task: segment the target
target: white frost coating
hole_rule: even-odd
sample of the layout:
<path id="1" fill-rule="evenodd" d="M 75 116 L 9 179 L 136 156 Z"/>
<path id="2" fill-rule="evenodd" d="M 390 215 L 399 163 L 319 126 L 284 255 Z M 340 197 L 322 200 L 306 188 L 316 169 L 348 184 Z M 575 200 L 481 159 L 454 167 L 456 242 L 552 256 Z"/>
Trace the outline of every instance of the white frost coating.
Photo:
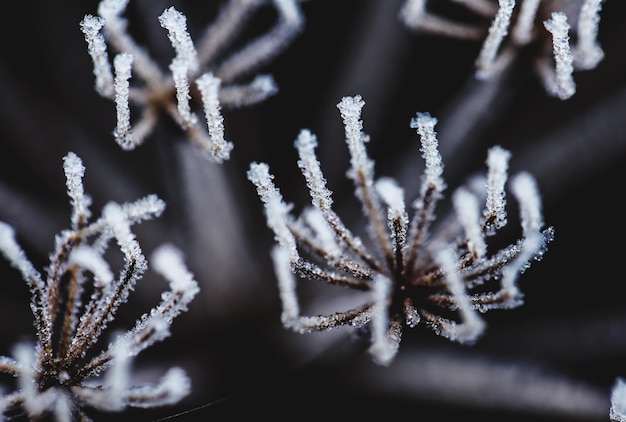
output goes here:
<path id="1" fill-rule="evenodd" d="M 104 19 L 90 15 L 86 15 L 80 23 L 80 27 L 88 44 L 88 51 L 93 63 L 93 73 L 96 79 L 95 86 L 98 93 L 105 97 L 112 97 L 114 93 L 113 80 L 113 76 L 110 64 L 108 59 L 106 43 L 104 37 L 100 31 L 104 25 Z"/>
<path id="2" fill-rule="evenodd" d="M 485 328 L 485 323 L 473 309 L 467 297 L 464 285 L 456 266 L 456 257 L 454 252 L 449 249 L 442 249 L 436 256 L 437 261 L 445 273 L 445 282 L 456 303 L 462 322 L 460 324 L 453 321 L 441 319 L 445 327 L 440 334 L 452 340 L 457 341 L 462 343 L 475 341 L 481 335 Z"/>
<path id="3" fill-rule="evenodd" d="M 197 71 L 199 66 L 196 49 L 190 36 L 187 30 L 186 16 L 173 7 L 170 7 L 163 12 L 158 18 L 160 25 L 164 28 L 168 30 L 168 37 L 176 52 L 177 58 L 183 59 L 187 61 L 189 71 L 192 73 Z"/>
<path id="4" fill-rule="evenodd" d="M 106 204 L 102 211 L 103 215 L 113 232 L 119 246 L 127 262 L 136 262 L 137 271 L 141 271 L 146 268 L 145 258 L 142 253 L 139 244 L 130 229 L 130 223 L 126 218 L 122 209 L 118 204 L 111 202 Z"/>
<path id="5" fill-rule="evenodd" d="M 378 194 L 387 205 L 388 225 L 391 234 L 393 249 L 397 253 L 402 251 L 397 249 L 405 249 L 409 219 L 405 209 L 404 190 L 398 186 L 395 180 L 390 178 L 384 177 L 376 181 L 375 188 Z"/>
<path id="6" fill-rule="evenodd" d="M 476 76 L 480 79 L 485 79 L 490 77 L 494 70 L 494 63 L 501 44 L 507 34 L 515 2 L 514 0 L 499 0 L 499 9 L 489 29 L 489 32 L 484 41 L 476 63 L 477 69 Z"/>
<path id="7" fill-rule="evenodd" d="M 130 91 L 129 86 L 129 80 L 131 76 L 131 69 L 133 57 L 130 53 L 120 53 L 114 57 L 115 81 L 114 85 L 115 89 L 115 97 L 117 124 L 114 134 L 117 143 L 125 150 L 130 150 L 137 146 L 131 131 L 130 109 L 129 102 Z"/>
<path id="8" fill-rule="evenodd" d="M 86 221 L 91 215 L 89 208 L 91 201 L 90 197 L 84 193 L 83 179 L 85 168 L 80 158 L 74 152 L 69 152 L 63 159 L 63 164 L 66 181 L 67 193 L 71 200 L 72 210 L 72 215 L 71 219 L 73 228 L 77 228 L 80 220 Z"/>
<path id="9" fill-rule="evenodd" d="M 348 146 L 350 154 L 351 169 L 349 173 L 350 177 L 357 182 L 358 178 L 358 174 L 362 172 L 366 180 L 372 180 L 374 163 L 368 157 L 365 148 L 365 143 L 369 138 L 362 132 L 363 124 L 361 118 L 361 110 L 365 104 L 360 95 L 352 97 L 344 97 L 337 105 L 344 123 L 346 142 Z"/>
<path id="10" fill-rule="evenodd" d="M 585 70 L 595 68 L 600 61 L 604 58 L 604 52 L 597 42 L 598 30 L 600 19 L 599 13 L 601 9 L 603 0 L 585 0 L 581 8 L 578 19 L 577 30 L 577 40 L 576 45 L 573 50 L 574 63 L 577 68 Z"/>
<path id="11" fill-rule="evenodd" d="M 538 7 L 541 0 L 523 0 L 517 17 L 515 25 L 512 30 L 511 36 L 516 43 L 522 45 L 528 44 L 533 39 L 533 29 Z"/>
<path id="12" fill-rule="evenodd" d="M 141 221 L 150 218 L 160 216 L 164 210 L 166 205 L 164 201 L 153 194 L 151 194 L 137 200 L 132 203 L 123 203 L 122 208 L 124 214 L 129 221 L 133 223 Z"/>
<path id="13" fill-rule="evenodd" d="M 229 142 L 224 139 L 224 131 L 223 118 L 220 111 L 220 103 L 218 97 L 221 82 L 220 79 L 207 72 L 205 73 L 196 80 L 196 84 L 201 94 L 209 135 L 212 144 L 209 149 L 212 155 L 219 160 L 227 160 L 233 147 L 232 143 Z"/>
<path id="14" fill-rule="evenodd" d="M 292 272 L 289 255 L 288 251 L 280 245 L 276 245 L 272 250 L 271 254 L 273 261 L 274 269 L 278 280 L 279 294 L 282 305 L 282 310 L 281 321 L 286 326 L 299 318 L 300 310 L 296 294 L 295 277 Z"/>
<path id="15" fill-rule="evenodd" d="M 300 132 L 294 143 L 300 157 L 297 163 L 305 178 L 313 201 L 313 205 L 323 211 L 330 211 L 333 202 L 332 197 L 332 193 L 326 186 L 326 181 L 321 170 L 319 161 L 318 161 L 314 151 L 317 146 L 317 142 L 316 138 L 309 130 L 303 129 Z"/>
<path id="16" fill-rule="evenodd" d="M 283 200 L 282 196 L 279 191 L 272 182 L 273 176 L 269 172 L 269 166 L 264 163 L 251 163 L 247 175 L 248 179 L 255 184 L 258 194 L 265 206 L 267 221 L 268 226 L 272 229 L 279 244 L 289 252 L 291 262 L 296 262 L 299 258 L 296 241 L 292 233 L 287 226 L 287 218 L 290 208 Z"/>
<path id="17" fill-rule="evenodd" d="M 483 214 L 485 218 L 494 220 L 487 228 L 487 234 L 494 234 L 495 230 L 499 229 L 505 226 L 507 222 L 505 185 L 508 177 L 508 163 L 511 156 L 510 152 L 499 146 L 489 148 L 487 160 L 488 172 L 486 190 L 486 206 Z"/>
<path id="18" fill-rule="evenodd" d="M 26 256 L 23 250 L 16 241 L 14 230 L 10 225 L 0 221 L 0 251 L 13 267 L 19 270 L 24 280 L 34 287 L 40 290 L 44 288 L 43 281 L 40 274 Z"/>
<path id="19" fill-rule="evenodd" d="M 528 237 L 531 233 L 540 231 L 544 223 L 542 213 L 542 208 L 540 195 L 534 178 L 529 173 L 521 172 L 514 177 L 511 182 L 511 189 L 516 198 L 519 203 L 521 224 L 524 236 Z"/>
<path id="20" fill-rule="evenodd" d="M 410 123 L 411 128 L 415 128 L 420 137 L 421 146 L 420 150 L 425 161 L 426 167 L 424 174 L 425 177 L 421 189 L 422 196 L 430 187 L 434 187 L 437 192 L 441 192 L 446 187 L 442 177 L 443 171 L 443 167 L 442 158 L 438 150 L 438 144 L 437 135 L 434 128 L 437 123 L 437 119 L 433 117 L 428 113 L 417 113 L 417 117 L 413 118 Z"/>
<path id="21" fill-rule="evenodd" d="M 544 82 L 548 91 L 552 94 L 564 100 L 569 98 L 575 93 L 576 89 L 575 83 L 573 79 L 573 56 L 570 49 L 569 36 L 569 25 L 567 21 L 567 16 L 561 12 L 553 12 L 550 20 L 544 21 L 544 27 L 552 34 L 553 46 L 553 51 L 556 67 L 553 79 L 549 78 L 544 78 Z"/>
<path id="22" fill-rule="evenodd" d="M 388 308 L 391 292 L 391 280 L 382 274 L 375 274 L 373 281 L 373 289 L 374 315 L 372 319 L 372 342 L 369 351 L 376 363 L 383 365 L 387 365 L 392 361 L 396 354 L 398 349 L 398 343 L 388 338 L 389 321 Z"/>
<path id="23" fill-rule="evenodd" d="M 175 247 L 171 245 L 162 245 L 153 252 L 152 256 L 153 268 L 165 278 L 168 280 L 172 291 L 182 293 L 181 302 L 188 304 L 199 291 L 198 284 L 194 278 L 193 274 L 188 270 L 184 263 L 183 254 Z"/>
<path id="24" fill-rule="evenodd" d="M 69 264 L 75 264 L 87 270 L 91 271 L 94 275 L 94 286 L 98 288 L 106 287 L 113 282 L 114 276 L 109 265 L 100 253 L 88 246 L 82 245 L 72 251 L 69 260 Z"/>
<path id="25" fill-rule="evenodd" d="M 248 179 L 255 184 L 259 196 L 263 203 L 266 203 L 271 197 L 278 196 L 282 201 L 282 196 L 272 181 L 274 177 L 269 171 L 269 166 L 265 163 L 258 163 L 254 162 L 250 164 L 247 174 Z"/>
<path id="26" fill-rule="evenodd" d="M 185 129 L 196 124 L 197 122 L 197 117 L 191 112 L 190 101 L 190 89 L 188 80 L 188 76 L 190 64 L 186 58 L 180 57 L 175 57 L 169 67 L 172 73 L 173 78 L 176 90 L 177 105 L 177 109 L 181 119 L 181 126 Z"/>
<path id="27" fill-rule="evenodd" d="M 617 378 L 614 383 L 611 390 L 611 396 L 610 398 L 611 402 L 610 413 L 609 415 L 611 420 L 615 422 L 626 422 L 626 381 L 622 378 Z"/>
<path id="28" fill-rule="evenodd" d="M 452 199 L 459 221 L 464 229 L 468 243 L 468 248 L 476 260 L 484 257 L 486 253 L 487 247 L 483 237 L 480 222 L 479 202 L 477 197 L 464 188 L 458 188 L 453 194 Z"/>

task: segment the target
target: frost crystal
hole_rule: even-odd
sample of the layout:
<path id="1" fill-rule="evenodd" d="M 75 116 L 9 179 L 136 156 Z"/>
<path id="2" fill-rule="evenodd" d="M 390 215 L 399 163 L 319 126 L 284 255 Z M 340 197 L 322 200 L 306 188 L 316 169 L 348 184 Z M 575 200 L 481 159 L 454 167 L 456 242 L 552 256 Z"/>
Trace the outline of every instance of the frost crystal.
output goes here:
<path id="1" fill-rule="evenodd" d="M 406 0 L 400 12 L 400 19 L 409 29 L 458 38 L 472 40 L 484 39 L 476 64 L 476 78 L 487 79 L 498 73 L 512 62 L 519 49 L 532 43 L 539 43 L 550 36 L 553 47 L 553 56 L 542 51 L 536 61 L 536 70 L 543 82 L 548 93 L 563 100 L 571 97 L 576 89 L 572 75 L 575 70 L 585 70 L 595 68 L 605 55 L 597 42 L 600 19 L 599 14 L 603 0 L 583 0 L 572 2 L 572 10 L 577 10 L 577 16 L 567 16 L 564 11 L 554 10 L 560 3 L 537 0 L 498 0 L 498 6 L 493 2 L 482 0 L 449 0 L 460 4 L 473 14 L 490 21 L 490 25 L 468 25 L 433 14 L 428 11 L 427 0 Z M 573 22 L 572 30 L 576 30 L 574 42 L 570 42 L 569 25 L 565 21 Z M 537 23 L 537 17 L 550 15 L 551 19 L 545 22 Z"/>
<path id="2" fill-rule="evenodd" d="M 0 356 L 0 370 L 17 378 L 18 391 L 0 397 L 1 416 L 15 411 L 21 406 L 31 420 L 38 420 L 47 413 L 53 413 L 57 420 L 90 420 L 81 407 L 88 406 L 106 411 L 119 411 L 126 407 L 152 407 L 175 403 L 187 395 L 190 389 L 188 378 L 180 368 L 171 369 L 161 382 L 155 385 L 133 385 L 130 370 L 131 358 L 154 343 L 169 336 L 169 328 L 174 318 L 184 311 L 199 290 L 197 283 L 184 266 L 180 252 L 172 245 L 164 245 L 157 249 L 152 257 L 155 268 L 170 284 L 171 290 L 163 294 L 161 302 L 137 321 L 134 327 L 125 333 L 117 333 L 110 344 L 101 350 L 101 336 L 148 267 L 147 262 L 131 228 L 133 224 L 158 216 L 164 211 L 164 203 L 153 194 L 132 203 L 118 204 L 111 202 L 105 205 L 101 217 L 89 223 L 90 198 L 84 194 L 82 179 L 85 169 L 77 154 L 69 152 L 64 159 L 64 167 L 72 209 L 71 228 L 57 234 L 45 280 L 33 266 L 17 243 L 13 229 L 6 223 L 0 221 L 0 252 L 21 274 L 31 290 L 31 304 L 37 336 L 35 346 L 21 341 L 13 350 L 14 359 Z M 113 241 L 120 248 L 124 263 L 117 277 L 105 258 Z"/>
<path id="3" fill-rule="evenodd" d="M 286 48 L 303 27 L 303 18 L 296 0 L 275 0 L 271 1 L 276 11 L 276 22 L 273 28 L 224 58 L 224 51 L 234 43 L 234 35 L 239 33 L 252 12 L 269 3 L 263 0 L 229 0 L 223 7 L 214 23 L 206 29 L 199 42 L 195 45 L 188 30 L 185 15 L 173 7 L 167 8 L 158 18 L 160 25 L 165 29 L 175 54 L 169 66 L 171 75 L 164 73 L 127 32 L 127 21 L 121 17 L 128 2 L 120 0 L 101 0 L 98 9 L 98 16 L 86 15 L 80 24 L 93 63 L 96 89 L 99 94 L 115 101 L 117 112 L 117 125 L 113 135 L 123 149 L 130 150 L 140 146 L 152 131 L 162 111 L 169 114 L 193 142 L 204 151 L 210 160 L 220 162 L 229 159 L 232 144 L 224 139 L 220 106 L 235 107 L 250 105 L 264 100 L 278 91 L 271 75 L 258 75 L 250 82 L 240 82 L 243 78 L 271 60 Z M 200 124 L 194 110 L 200 107 L 191 102 L 195 99 L 203 104 L 208 130 Z M 107 43 L 118 53 L 114 58 L 115 79 L 108 61 Z M 141 117 L 131 126 L 131 108 L 142 109 Z M 195 80 L 201 93 L 201 98 L 194 98 L 193 84 Z M 130 85 L 131 65 L 137 83 Z"/>
<path id="4" fill-rule="evenodd" d="M 303 128 L 295 142 L 300 158 L 298 165 L 307 183 L 313 207 L 305 210 L 302 219 L 291 215 L 292 206 L 284 202 L 266 163 L 251 163 L 248 174 L 264 205 L 268 225 L 274 233 L 277 243 L 272 253 L 283 310 L 282 321 L 285 327 L 300 333 L 328 330 L 340 326 L 371 329 L 371 346 L 369 351 L 376 364 L 388 365 L 397 353 L 404 325 L 413 327 L 423 320 L 437 334 L 462 343 L 473 343 L 484 330 L 485 324 L 479 314 L 495 308 L 512 308 L 522 304 L 522 295 L 514 282 L 533 260 L 541 258 L 553 236 L 553 228 L 543 229 L 539 193 L 531 176 L 525 173 L 513 176 L 513 193 L 520 204 L 522 236 L 508 246 L 490 251 L 487 240 L 506 224 L 504 187 L 507 177 L 507 164 L 510 153 L 497 145 L 489 151 L 487 162 L 488 174 L 483 185 L 487 190 L 479 196 L 472 189 L 460 187 L 453 195 L 454 214 L 445 217 L 443 227 L 434 227 L 435 208 L 446 186 L 442 178 L 443 166 L 434 127 L 437 121 L 426 113 L 418 113 L 411 123 L 420 136 L 422 155 L 426 163 L 420 195 L 413 202 L 414 212 L 410 219 L 405 207 L 404 192 L 393 179 L 384 177 L 374 181 L 374 163 L 367 155 L 365 143 L 368 139 L 359 116 L 364 103 L 360 96 L 343 98 L 338 105 L 344 122 L 346 143 L 351 156 L 349 175 L 368 222 L 368 233 L 374 246 L 370 249 L 348 228 L 331 208 L 332 198 L 314 151 L 318 141 L 310 131 Z M 327 315 L 301 316 L 297 288 L 299 280 L 315 280 L 369 293 L 369 299 L 359 306 Z M 480 201 L 485 204 L 481 214 Z"/>

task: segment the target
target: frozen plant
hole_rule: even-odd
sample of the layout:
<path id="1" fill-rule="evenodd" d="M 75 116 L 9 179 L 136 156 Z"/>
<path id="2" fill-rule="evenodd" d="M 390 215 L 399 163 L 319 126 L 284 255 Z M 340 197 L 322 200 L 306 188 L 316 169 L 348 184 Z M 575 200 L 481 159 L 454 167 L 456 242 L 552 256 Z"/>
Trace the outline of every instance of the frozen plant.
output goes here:
<path id="1" fill-rule="evenodd" d="M 487 245 L 488 238 L 495 236 L 507 223 L 505 191 L 510 153 L 497 145 L 488 152 L 486 178 L 476 176 L 467 187 L 459 187 L 452 196 L 454 212 L 444 216 L 437 231 L 433 225 L 436 207 L 446 186 L 442 178 L 443 166 L 435 130 L 436 119 L 425 113 L 420 113 L 410 122 L 420 136 L 425 167 L 419 197 L 413 201 L 413 216 L 406 210 L 403 190 L 393 179 L 385 177 L 374 180 L 374 163 L 367 155 L 365 147 L 368 137 L 362 130 L 361 111 L 364 104 L 360 96 L 343 98 L 338 105 L 345 128 L 345 137 L 351 158 L 348 176 L 353 180 L 356 194 L 368 222 L 368 233 L 373 244 L 371 249 L 346 226 L 332 208 L 333 200 L 315 153 L 317 139 L 307 128 L 301 131 L 295 142 L 300 157 L 298 164 L 309 189 L 312 205 L 298 219 L 291 214 L 292 206 L 283 200 L 266 163 L 251 163 L 248 175 L 264 205 L 268 225 L 273 231 L 277 243 L 272 252 L 282 305 L 282 321 L 285 327 L 300 333 L 329 330 L 339 326 L 370 327 L 371 339 L 370 354 L 378 364 L 388 365 L 397 353 L 404 325 L 414 327 L 422 320 L 441 336 L 463 343 L 473 343 L 481 334 L 486 326 L 479 314 L 495 308 L 507 309 L 522 305 L 523 297 L 516 283 L 518 275 L 526 270 L 533 260 L 541 259 L 554 234 L 552 227 L 544 229 L 540 198 L 534 179 L 526 172 L 517 174 L 511 182 L 511 188 L 520 206 L 521 237 L 503 248 Z M 298 279 L 307 279 L 367 292 L 361 305 L 326 315 L 309 316 L 301 315 L 296 283 Z M 479 203 L 482 199 L 485 205 L 481 213 Z"/>
<path id="2" fill-rule="evenodd" d="M 115 333 L 108 346 L 101 337 L 115 317 L 119 306 L 127 301 L 129 294 L 148 268 L 148 264 L 131 229 L 131 225 L 160 215 L 164 209 L 164 202 L 152 194 L 133 202 L 121 204 L 110 202 L 104 207 L 100 218 L 89 223 L 91 199 L 83 190 L 84 166 L 79 157 L 70 151 L 63 159 L 67 190 L 72 205 L 71 228 L 60 232 L 55 239 L 55 246 L 44 278 L 29 260 L 16 241 L 12 227 L 0 221 L 0 252 L 23 277 L 31 291 L 31 305 L 37 337 L 35 345 L 21 342 L 15 346 L 12 357 L 0 356 L 0 370 L 17 378 L 17 390 L 0 398 L 0 418 L 22 410 L 33 420 L 51 412 L 59 421 L 90 420 L 83 408 L 87 406 L 106 411 L 120 411 L 128 406 L 147 408 L 176 403 L 190 392 L 190 380 L 181 368 L 173 367 L 156 384 L 133 384 L 130 372 L 131 359 L 149 346 L 168 337 L 173 319 L 183 312 L 199 290 L 197 283 L 184 264 L 182 255 L 173 245 L 165 244 L 158 248 L 152 256 L 154 269 L 168 281 L 171 290 L 163 293 L 161 302 L 137 320 L 133 328 L 124 333 Z M 114 240 L 123 255 L 123 266 L 116 277 L 105 259 Z"/>
<path id="3" fill-rule="evenodd" d="M 303 20 L 297 0 L 229 0 L 222 8 L 215 22 L 205 30 L 197 44 L 193 42 L 188 29 L 185 15 L 173 7 L 167 8 L 158 18 L 160 24 L 166 31 L 176 53 L 169 66 L 169 72 L 165 74 L 127 32 L 128 22 L 121 16 L 129 0 L 101 0 L 98 9 L 98 16 L 86 15 L 80 24 L 92 59 L 96 90 L 102 96 L 115 101 L 117 114 L 117 125 L 114 131 L 115 140 L 124 150 L 131 150 L 141 144 L 153 129 L 161 112 L 169 114 L 193 142 L 206 152 L 209 158 L 218 162 L 228 159 L 233 145 L 225 139 L 221 107 L 241 107 L 262 101 L 277 92 L 277 87 L 271 75 L 259 75 L 247 82 L 240 81 L 282 52 L 302 28 Z M 224 56 L 255 10 L 272 3 L 277 13 L 277 20 L 273 28 L 236 51 Z M 195 98 L 201 104 L 207 127 L 200 123 L 192 102 Z M 142 109 L 141 117 L 131 124 L 131 106 Z M 108 43 L 116 52 L 111 69 L 107 48 Z M 131 85 L 133 71 L 142 81 Z"/>
<path id="4" fill-rule="evenodd" d="M 400 14 L 401 21 L 408 27 L 415 30 L 469 40 L 484 40 L 476 64 L 476 76 L 480 79 L 486 79 L 499 72 L 511 62 L 518 50 L 532 43 L 539 44 L 539 54 L 536 60 L 535 67 L 547 91 L 552 95 L 562 99 L 570 98 L 577 90 L 572 75 L 575 70 L 586 70 L 595 68 L 604 57 L 604 53 L 597 41 L 600 12 L 603 0 L 500 0 L 496 2 L 491 0 L 450 0 L 451 3 L 457 3 L 472 13 L 491 22 L 488 26 L 459 22 L 431 13 L 427 9 L 428 0 L 406 0 Z M 572 35 L 575 42 L 569 41 Z"/>

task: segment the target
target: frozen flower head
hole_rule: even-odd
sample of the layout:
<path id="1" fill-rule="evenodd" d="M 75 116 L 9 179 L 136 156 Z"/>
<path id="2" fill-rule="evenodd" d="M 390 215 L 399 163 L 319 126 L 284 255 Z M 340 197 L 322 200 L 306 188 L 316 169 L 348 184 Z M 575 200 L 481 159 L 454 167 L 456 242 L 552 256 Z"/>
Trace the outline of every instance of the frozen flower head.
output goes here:
<path id="1" fill-rule="evenodd" d="M 485 19 L 485 26 L 457 22 L 428 12 L 428 0 L 406 0 L 400 14 L 400 18 L 407 27 L 415 30 L 472 40 L 482 40 L 483 44 L 476 62 L 476 76 L 480 79 L 487 79 L 507 66 L 515 56 L 518 50 L 533 43 L 538 44 L 540 53 L 536 59 L 535 67 L 547 91 L 560 99 L 567 99 L 575 93 L 576 87 L 573 77 L 574 70 L 594 69 L 604 56 L 603 50 L 597 42 L 598 28 L 600 20 L 599 14 L 603 0 L 497 0 L 451 0 L 452 3 L 459 3 L 471 13 Z"/>
<path id="2" fill-rule="evenodd" d="M 443 166 L 435 130 L 436 119 L 425 113 L 418 113 L 411 123 L 419 134 L 425 167 L 419 196 L 411 202 L 411 209 L 407 209 L 403 189 L 391 178 L 374 179 L 374 163 L 367 155 L 365 144 L 368 138 L 362 131 L 361 110 L 364 104 L 360 96 L 343 98 L 338 107 L 344 122 L 346 141 L 351 157 L 348 175 L 354 182 L 355 192 L 366 217 L 371 247 L 355 235 L 332 209 L 333 199 L 315 154 L 316 138 L 309 130 L 302 130 L 295 142 L 300 157 L 298 164 L 310 191 L 312 206 L 297 219 L 275 185 L 267 163 L 251 163 L 248 174 L 264 204 L 268 226 L 273 230 L 277 243 L 272 253 L 283 307 L 282 320 L 284 326 L 300 333 L 328 330 L 338 326 L 369 327 L 371 334 L 370 354 L 378 364 L 389 364 L 397 352 L 404 326 L 413 327 L 422 322 L 431 327 L 437 334 L 462 343 L 473 343 L 483 332 L 485 324 L 480 314 L 494 308 L 512 308 L 522 304 L 522 294 L 516 284 L 517 276 L 526 270 L 532 261 L 541 258 L 553 236 L 553 228 L 544 229 L 540 198 L 534 179 L 527 173 L 519 173 L 511 180 L 510 187 L 519 204 L 521 226 L 518 238 L 505 247 L 488 244 L 508 223 L 505 191 L 510 152 L 498 146 L 490 149 L 486 160 L 487 174 L 456 190 L 452 196 L 453 210 L 434 225 L 436 204 L 441 200 L 446 186 L 442 177 Z M 296 283 L 302 279 L 346 287 L 366 293 L 361 305 L 327 315 L 301 316 Z"/>
<path id="3" fill-rule="evenodd" d="M 34 421 L 49 413 L 54 414 L 57 420 L 89 420 L 82 407 L 91 407 L 106 411 L 119 411 L 127 407 L 153 407 L 176 403 L 190 392 L 190 381 L 182 369 L 173 367 L 155 384 L 133 384 L 130 367 L 132 358 L 151 345 L 166 338 L 174 318 L 184 311 L 199 289 L 196 282 L 185 266 L 180 252 L 172 245 L 163 245 L 153 253 L 152 262 L 155 270 L 169 282 L 170 290 L 164 293 L 160 303 L 138 319 L 135 325 L 126 332 L 107 335 L 113 340 L 108 344 L 102 338 L 108 325 L 114 320 L 119 306 L 127 301 L 129 295 L 148 268 L 148 263 L 131 229 L 131 225 L 161 215 L 165 204 L 153 194 L 131 203 L 107 203 L 99 218 L 90 222 L 90 197 L 83 192 L 84 167 L 78 156 L 71 152 L 63 158 L 68 191 L 72 206 L 71 227 L 57 234 L 45 277 L 34 267 L 16 241 L 12 227 L 0 221 L 0 251 L 13 267 L 19 271 L 31 290 L 31 304 L 37 336 L 35 344 L 20 343 L 15 346 L 12 357 L 0 356 L 0 371 L 16 377 L 18 389 L 0 398 L 0 415 L 6 415 L 21 411 Z M 105 258 L 110 256 L 110 248 L 114 243 L 123 256 L 123 264 L 116 275 Z"/>
<path id="4" fill-rule="evenodd" d="M 175 53 L 167 72 L 163 72 L 127 32 L 128 23 L 122 16 L 129 0 L 101 0 L 98 9 L 98 16 L 86 15 L 80 25 L 88 45 L 88 51 L 93 61 L 96 91 L 101 95 L 115 101 L 117 113 L 117 125 L 114 131 L 115 139 L 123 149 L 130 150 L 140 145 L 153 129 L 161 113 L 169 114 L 193 142 L 206 152 L 210 159 L 219 162 L 228 159 L 233 145 L 225 139 L 221 107 L 238 107 L 250 105 L 264 100 L 278 91 L 272 76 L 258 75 L 250 81 L 242 80 L 283 51 L 303 27 L 303 18 L 299 9 L 299 0 L 228 0 L 222 8 L 215 22 L 204 31 L 198 43 L 194 43 L 187 28 L 186 16 L 173 7 L 167 8 L 157 19 L 167 34 Z M 242 31 L 253 12 L 271 3 L 276 11 L 276 23 L 272 29 L 229 54 L 225 53 L 236 40 L 236 36 Z M 141 109 L 141 116 L 131 125 L 131 107 Z M 108 57 L 107 44 L 116 51 L 112 70 Z M 199 107 L 207 123 L 200 123 L 197 115 Z M 138 78 L 140 82 L 130 84 Z"/>

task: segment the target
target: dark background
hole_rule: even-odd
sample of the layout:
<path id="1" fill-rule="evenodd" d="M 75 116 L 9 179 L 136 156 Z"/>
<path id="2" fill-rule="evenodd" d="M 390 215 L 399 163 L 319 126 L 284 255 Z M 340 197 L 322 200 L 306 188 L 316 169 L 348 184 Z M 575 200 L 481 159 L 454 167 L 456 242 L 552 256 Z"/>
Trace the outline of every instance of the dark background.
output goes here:
<path id="1" fill-rule="evenodd" d="M 303 420 L 353 418 L 370 419 L 373 413 L 441 421 L 476 418 L 486 421 L 591 421 L 608 420 L 610 389 L 617 377 L 626 375 L 626 301 L 623 294 L 625 225 L 623 206 L 626 148 L 626 61 L 624 54 L 626 5 L 620 0 L 604 1 L 599 39 L 606 56 L 595 70 L 576 72 L 577 93 L 566 102 L 546 95 L 532 67 L 538 49 L 532 46 L 520 51 L 515 63 L 498 79 L 478 82 L 472 74 L 480 43 L 411 32 L 398 21 L 401 0 L 309 0 L 301 4 L 306 27 L 282 55 L 259 70 L 274 75 L 280 92 L 265 102 L 245 109 L 224 110 L 226 137 L 235 144 L 231 159 L 220 166 L 197 159 L 178 128 L 165 120 L 137 150 L 124 152 L 114 143 L 115 105 L 95 93 L 92 66 L 79 24 L 85 13 L 96 14 L 97 0 L 59 2 L 15 1 L 0 30 L 0 194 L 0 219 L 14 226 L 22 246 L 42 274 L 57 232 L 69 226 L 70 213 L 61 159 L 70 150 L 80 155 L 86 167 L 85 190 L 92 196 L 94 217 L 107 201 L 127 202 L 154 192 L 168 203 L 163 217 L 136 226 L 137 237 L 147 255 L 159 244 L 170 241 L 182 248 L 203 291 L 186 312 L 174 321 L 170 338 L 144 351 L 135 361 L 136 370 L 156 367 L 155 378 L 175 364 L 184 367 L 193 379 L 193 393 L 176 406 L 124 412 L 137 419 L 224 420 L 246 415 Z M 301 127 L 318 134 L 320 160 L 339 212 L 349 224 L 358 219 L 350 183 L 344 176 L 349 163 L 337 104 L 343 96 L 362 94 L 364 130 L 372 137 L 367 150 L 376 163 L 377 174 L 398 177 L 411 201 L 422 171 L 417 137 L 409 122 L 418 110 L 436 116 L 448 195 L 471 173 L 483 170 L 487 148 L 498 143 L 512 151 L 511 173 L 526 169 L 535 175 L 542 193 L 546 225 L 554 226 L 557 234 L 543 261 L 534 264 L 519 280 L 526 302 L 518 309 L 486 313 L 487 332 L 473 347 L 449 342 L 422 326 L 405 330 L 398 357 L 388 368 L 377 367 L 367 358 L 367 343 L 346 331 L 302 336 L 284 330 L 280 323 L 280 305 L 269 254 L 273 239 L 254 188 L 244 175 L 251 161 L 268 162 L 286 199 L 300 209 L 309 198 L 297 165 L 293 142 Z M 171 4 L 187 15 L 190 33 L 194 39 L 214 17 L 219 2 L 130 0 L 126 15 L 131 33 L 165 69 L 173 51 L 156 17 Z M 2 264 L 0 354 L 9 355 L 15 342 L 34 337 L 27 289 L 16 270 Z M 128 304 L 122 306 L 115 324 L 128 328 L 158 300 L 166 285 L 150 272 L 139 283 Z M 266 29 L 274 18 L 270 8 L 262 10 L 242 40 Z M 440 1 L 441 13 L 462 17 L 461 9 Z M 112 417 L 95 413 L 96 420 Z"/>

